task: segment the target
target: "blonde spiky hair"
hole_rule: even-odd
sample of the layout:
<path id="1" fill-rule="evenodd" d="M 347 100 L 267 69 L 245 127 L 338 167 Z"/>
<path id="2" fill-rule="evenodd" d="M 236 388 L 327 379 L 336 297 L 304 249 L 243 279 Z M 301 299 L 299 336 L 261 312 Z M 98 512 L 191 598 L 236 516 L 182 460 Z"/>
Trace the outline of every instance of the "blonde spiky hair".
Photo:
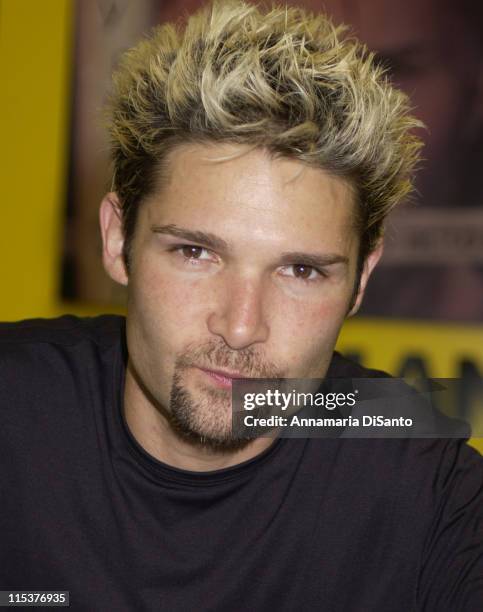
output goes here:
<path id="1" fill-rule="evenodd" d="M 410 192 L 412 174 L 421 144 L 410 130 L 421 123 L 410 115 L 407 96 L 392 86 L 363 45 L 347 35 L 345 26 L 335 27 L 326 16 L 310 14 L 301 9 L 275 7 L 266 11 L 239 0 L 215 1 L 190 17 L 184 26 L 168 24 L 157 27 L 150 36 L 125 54 L 115 75 L 108 120 L 114 167 L 113 187 L 121 200 L 126 245 L 125 252 L 126 264 L 139 203 L 154 190 L 162 163 L 175 146 L 188 142 L 213 142 L 226 141 L 264 148 L 272 154 L 294 158 L 344 177 L 353 186 L 358 202 L 358 225 L 361 235 L 361 261 L 375 247 L 382 234 L 384 219 L 391 209 Z"/>

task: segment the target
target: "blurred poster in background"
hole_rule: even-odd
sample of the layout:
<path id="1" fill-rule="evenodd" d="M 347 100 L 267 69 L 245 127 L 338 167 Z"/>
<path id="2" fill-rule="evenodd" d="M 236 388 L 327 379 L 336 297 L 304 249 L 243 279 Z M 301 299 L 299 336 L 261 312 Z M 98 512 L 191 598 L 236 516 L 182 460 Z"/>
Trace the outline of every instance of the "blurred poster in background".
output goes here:
<path id="1" fill-rule="evenodd" d="M 362 312 L 367 315 L 472 322 L 483 322 L 483 4 L 476 0 L 326 0 L 325 7 L 336 19 L 350 24 L 356 34 L 376 55 L 377 60 L 386 67 L 394 83 L 410 96 L 415 113 L 428 128 L 420 133 L 425 143 L 424 158 L 416 183 L 417 192 L 412 200 L 392 215 L 386 231 L 385 254 L 369 285 Z"/>
<path id="2" fill-rule="evenodd" d="M 110 174 L 109 145 L 103 117 L 103 109 L 112 73 L 116 66 L 121 53 L 136 43 L 156 22 L 156 8 L 151 0 L 77 0 L 75 4 L 75 64 L 73 72 L 73 97 L 71 117 L 71 146 L 66 208 L 67 218 L 62 276 L 63 298 L 100 305 L 121 304 L 125 301 L 123 289 L 107 277 L 101 264 L 101 239 L 98 220 L 98 209 L 103 196 L 110 188 Z"/>
<path id="3" fill-rule="evenodd" d="M 391 216 L 386 231 L 385 254 L 368 287 L 362 314 L 369 316 L 480 323 L 483 317 L 483 5 L 475 0 L 344 0 L 302 0 L 288 3 L 331 15 L 336 23 L 345 23 L 376 55 L 376 60 L 384 66 L 393 82 L 410 96 L 415 113 L 428 127 L 418 132 L 426 144 L 414 197 Z M 76 57 L 71 135 L 71 154 L 63 278 L 63 298 L 98 304 L 124 303 L 124 292 L 108 279 L 102 269 L 97 213 L 99 204 L 109 185 L 108 143 L 102 124 L 102 107 L 108 90 L 110 77 L 121 52 L 133 45 L 157 23 L 179 19 L 204 4 L 197 0 L 83 0 L 77 2 L 76 31 Z"/>

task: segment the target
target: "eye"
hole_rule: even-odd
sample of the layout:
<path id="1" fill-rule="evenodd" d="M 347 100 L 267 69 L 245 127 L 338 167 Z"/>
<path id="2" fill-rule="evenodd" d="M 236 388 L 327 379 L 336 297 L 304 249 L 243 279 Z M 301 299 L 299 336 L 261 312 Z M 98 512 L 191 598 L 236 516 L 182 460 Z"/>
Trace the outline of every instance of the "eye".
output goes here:
<path id="1" fill-rule="evenodd" d="M 200 246 L 190 245 L 182 245 L 184 246 L 178 247 L 182 254 L 186 259 L 207 259 L 206 254 L 208 254 L 208 250 Z M 202 256 L 205 255 L 205 257 Z"/>
<path id="2" fill-rule="evenodd" d="M 216 255 L 206 248 L 196 245 L 191 245 L 183 244 L 181 245 L 174 245 L 169 250 L 182 258 L 182 261 L 186 263 L 209 262 L 213 262 L 217 260 Z"/>
<path id="3" fill-rule="evenodd" d="M 312 266 L 303 264 L 291 264 L 293 265 L 285 266 L 282 270 L 282 275 L 305 281 L 315 281 L 320 277 L 325 275 L 321 271 L 317 269 Z"/>

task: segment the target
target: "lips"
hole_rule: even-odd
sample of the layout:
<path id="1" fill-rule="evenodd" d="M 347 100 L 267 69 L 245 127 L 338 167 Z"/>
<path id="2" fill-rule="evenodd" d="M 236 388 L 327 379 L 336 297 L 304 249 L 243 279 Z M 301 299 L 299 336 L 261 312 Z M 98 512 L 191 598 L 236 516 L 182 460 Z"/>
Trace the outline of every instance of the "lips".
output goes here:
<path id="1" fill-rule="evenodd" d="M 218 386 L 224 388 L 231 388 L 233 379 L 239 379 L 248 378 L 248 377 L 239 373 L 222 371 L 220 370 L 211 370 L 200 368 L 201 371 L 205 374 Z"/>

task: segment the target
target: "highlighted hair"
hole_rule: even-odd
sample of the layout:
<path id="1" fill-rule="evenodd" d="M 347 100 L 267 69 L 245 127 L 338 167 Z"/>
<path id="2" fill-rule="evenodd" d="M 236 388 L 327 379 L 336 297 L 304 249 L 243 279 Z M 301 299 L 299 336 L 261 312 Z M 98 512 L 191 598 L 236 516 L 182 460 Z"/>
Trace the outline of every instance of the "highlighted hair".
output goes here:
<path id="1" fill-rule="evenodd" d="M 356 39 L 346 36 L 345 26 L 335 27 L 326 16 L 310 14 L 301 9 L 276 7 L 266 11 L 238 0 L 216 1 L 189 17 L 184 26 L 168 24 L 157 27 L 151 35 L 125 54 L 117 71 L 108 110 L 114 172 L 113 187 L 122 202 L 126 264 L 139 204 L 154 191 L 165 158 L 177 145 L 190 142 L 210 143 L 229 142 L 264 148 L 273 155 L 293 158 L 345 178 L 353 188 L 358 204 L 357 224 L 361 237 L 361 262 L 375 248 L 382 234 L 384 218 L 411 190 L 411 180 L 421 143 L 411 129 L 422 125 L 410 114 L 407 96 L 392 86 L 370 53 Z"/>

